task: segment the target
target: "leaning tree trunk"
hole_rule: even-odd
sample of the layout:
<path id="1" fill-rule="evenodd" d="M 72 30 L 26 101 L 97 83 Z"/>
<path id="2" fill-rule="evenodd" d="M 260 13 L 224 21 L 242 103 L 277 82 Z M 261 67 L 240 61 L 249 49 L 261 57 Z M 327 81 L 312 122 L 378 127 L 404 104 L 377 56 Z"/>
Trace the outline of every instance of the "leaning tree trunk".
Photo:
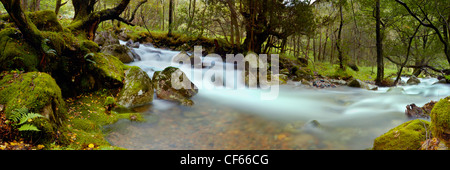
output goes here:
<path id="1" fill-rule="evenodd" d="M 21 7 L 20 0 L 1 0 L 2 3 L 4 7 L 7 11 L 11 18 L 14 22 L 21 32 L 24 38 L 27 42 L 28 43 L 41 53 L 43 54 L 44 52 L 42 48 L 42 42 L 43 38 L 40 32 L 36 27 L 26 15 Z"/>
<path id="2" fill-rule="evenodd" d="M 113 8 L 93 12 L 93 8 L 95 4 L 96 0 L 88 0 L 88 2 L 82 0 L 72 0 L 73 5 L 75 9 L 75 14 L 73 22 L 67 27 L 75 32 L 80 32 L 85 34 L 87 39 L 91 40 L 95 40 L 95 33 L 100 23 L 107 20 L 115 19 L 119 21 L 124 22 L 131 25 L 128 21 L 120 17 L 120 15 L 126 8 L 130 2 L 130 0 L 122 0 L 119 5 Z"/>

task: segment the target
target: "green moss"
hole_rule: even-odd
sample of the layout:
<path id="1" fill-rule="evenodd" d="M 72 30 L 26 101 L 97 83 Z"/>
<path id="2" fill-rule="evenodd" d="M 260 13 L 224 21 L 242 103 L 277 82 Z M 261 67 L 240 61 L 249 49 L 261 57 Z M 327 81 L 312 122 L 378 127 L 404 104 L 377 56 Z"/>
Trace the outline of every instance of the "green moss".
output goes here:
<path id="1" fill-rule="evenodd" d="M 146 72 L 140 68 L 136 66 L 132 66 L 124 72 L 126 74 L 124 87 L 123 87 L 118 95 L 118 101 L 117 103 L 126 107 L 138 106 L 152 102 L 154 90 L 153 89 L 152 81 Z"/>
<path id="2" fill-rule="evenodd" d="M 56 32 L 42 31 L 41 33 L 43 37 L 49 40 L 50 40 L 48 44 L 53 49 L 59 54 L 57 55 L 61 55 L 63 51 L 65 48 L 65 43 L 66 43 L 64 38 L 62 35 L 62 34 Z"/>
<path id="3" fill-rule="evenodd" d="M 114 98 L 110 96 L 108 96 L 105 101 L 104 106 L 115 105 L 116 105 L 116 102 Z"/>
<path id="4" fill-rule="evenodd" d="M 106 113 L 104 105 L 110 100 L 114 98 L 110 96 L 115 92 L 106 90 L 107 91 L 100 91 L 89 93 L 79 96 L 74 99 L 68 99 L 68 108 L 69 106 L 68 120 L 64 126 L 63 135 L 66 139 L 62 141 L 63 148 L 56 148 L 59 149 L 87 149 L 89 144 L 95 145 L 95 149 L 119 149 L 110 145 L 105 139 L 102 130 L 103 126 L 117 122 L 120 118 L 129 119 L 131 113 L 129 114 L 118 114 L 114 111 L 109 114 Z"/>
<path id="5" fill-rule="evenodd" d="M 39 11 L 27 13 L 27 14 L 30 19 L 38 29 L 42 31 L 47 31 L 60 32 L 64 29 L 63 28 L 58 21 L 55 12 L 50 10 L 42 10 L 44 11 Z"/>
<path id="6" fill-rule="evenodd" d="M 102 86 L 111 87 L 109 88 L 121 87 L 123 83 L 124 77 L 123 63 L 118 59 L 115 57 L 110 55 L 106 55 L 102 53 L 95 53 L 93 57 L 93 60 L 95 63 L 91 69 L 94 73 L 95 77 L 99 79 L 96 80 L 101 82 Z"/>
<path id="7" fill-rule="evenodd" d="M 426 140 L 426 130 L 430 126 L 429 122 L 424 120 L 416 119 L 417 120 L 412 120 L 404 123 L 399 126 L 394 128 L 390 130 L 386 133 L 375 139 L 373 149 L 376 150 L 418 150 L 421 146 L 421 142 Z"/>
<path id="8" fill-rule="evenodd" d="M 14 28 L 7 28 L 0 31 L 0 70 L 11 70 L 18 69 L 28 71 L 37 71 L 37 67 L 39 63 L 39 58 L 34 48 L 23 41 L 21 37 L 20 31 Z"/>
<path id="9" fill-rule="evenodd" d="M 444 76 L 447 82 L 450 82 L 450 75 L 446 75 Z"/>
<path id="10" fill-rule="evenodd" d="M 309 68 L 303 67 L 295 67 L 294 70 L 295 70 L 295 74 L 297 77 L 297 78 L 293 80 L 297 81 L 301 81 L 303 79 L 310 81 L 311 80 L 314 78 L 314 74 Z"/>
<path id="11" fill-rule="evenodd" d="M 62 98 L 60 89 L 53 78 L 49 75 L 45 73 L 36 72 L 22 73 L 13 72 L 9 73 L 5 72 L 0 75 L 0 77 L 4 77 L 0 81 L 1 88 L 0 89 L 0 103 L 5 104 L 7 107 L 5 111 L 7 116 L 15 109 L 24 107 L 28 108 L 32 112 L 39 113 L 48 118 L 54 123 L 60 124 L 65 117 L 66 110 L 65 103 Z"/>
<path id="12" fill-rule="evenodd" d="M 443 99 L 442 99 L 437 103 L 435 105 L 432 110 L 430 114 L 431 122 L 431 127 L 433 135 L 438 138 L 444 141 L 445 141 L 447 146 L 450 146 L 450 96 Z"/>
<path id="13" fill-rule="evenodd" d="M 100 50 L 99 46 L 95 42 L 88 40 L 82 40 L 81 43 L 81 50 L 85 53 L 92 53 L 90 52 L 94 53 L 98 52 Z"/>
<path id="14" fill-rule="evenodd" d="M 120 113 L 119 115 L 118 113 L 118 118 L 121 119 L 129 119 L 131 121 L 142 122 L 146 121 L 144 117 L 141 114 L 137 113 Z"/>

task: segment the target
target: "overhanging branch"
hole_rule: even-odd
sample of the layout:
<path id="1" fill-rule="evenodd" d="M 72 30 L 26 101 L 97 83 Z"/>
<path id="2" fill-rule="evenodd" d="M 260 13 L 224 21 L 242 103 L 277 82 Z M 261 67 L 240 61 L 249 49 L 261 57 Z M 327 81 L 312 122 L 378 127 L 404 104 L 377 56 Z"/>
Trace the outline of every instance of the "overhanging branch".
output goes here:
<path id="1" fill-rule="evenodd" d="M 411 68 L 427 68 L 432 70 L 436 72 L 443 73 L 444 70 L 434 68 L 434 67 L 427 65 L 404 65 L 404 67 Z M 384 57 L 393 63 L 397 65 L 401 65 L 399 66 L 403 65 L 403 64 L 394 60 L 390 57 L 388 56 L 386 56 Z"/>

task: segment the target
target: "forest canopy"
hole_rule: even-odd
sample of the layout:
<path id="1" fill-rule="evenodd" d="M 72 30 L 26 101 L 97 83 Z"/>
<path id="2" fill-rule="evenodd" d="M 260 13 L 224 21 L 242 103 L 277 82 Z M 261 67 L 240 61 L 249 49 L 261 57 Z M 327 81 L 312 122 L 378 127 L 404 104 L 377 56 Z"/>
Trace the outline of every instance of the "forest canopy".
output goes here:
<path id="1" fill-rule="evenodd" d="M 121 25 L 137 26 L 153 32 L 168 32 L 169 37 L 173 33 L 196 37 L 206 37 L 221 40 L 234 49 L 234 53 L 250 51 L 258 53 L 279 53 L 294 59 L 301 59 L 310 62 L 326 62 L 332 64 L 339 64 L 339 68 L 343 70 L 350 65 L 377 66 L 380 74 L 376 79 L 381 81 L 384 77 L 383 68 L 390 65 L 396 66 L 401 70 L 405 68 L 414 69 L 414 75 L 418 76 L 424 71 L 440 74 L 447 73 L 447 69 L 450 62 L 449 31 L 450 14 L 448 8 L 450 4 L 446 1 L 420 0 L 363 0 L 359 1 L 351 0 L 277 0 L 273 1 L 267 0 L 260 1 L 254 0 L 99 0 L 80 1 L 76 0 L 1 0 L 4 6 L 1 10 L 5 15 L 9 10 L 13 14 L 18 5 L 26 12 L 45 10 L 55 11 L 58 19 L 67 28 L 74 32 L 83 32 L 87 39 L 93 40 L 99 26 L 103 29 L 109 27 L 117 27 Z M 32 32 L 28 33 L 23 29 L 28 41 L 36 46 L 44 39 Z"/>

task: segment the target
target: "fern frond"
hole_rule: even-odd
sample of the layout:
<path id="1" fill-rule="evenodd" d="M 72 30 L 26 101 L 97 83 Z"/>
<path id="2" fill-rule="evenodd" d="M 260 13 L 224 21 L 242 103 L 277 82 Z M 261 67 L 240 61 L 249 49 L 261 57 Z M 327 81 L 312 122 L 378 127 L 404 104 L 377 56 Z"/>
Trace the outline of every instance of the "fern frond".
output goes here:
<path id="1" fill-rule="evenodd" d="M 8 119 L 12 121 L 13 122 L 19 122 L 23 116 L 27 114 L 29 110 L 27 109 L 29 108 L 24 107 L 22 108 L 16 109 L 11 112 L 11 114 L 10 114 Z"/>
<path id="2" fill-rule="evenodd" d="M 20 122 L 16 125 L 21 125 L 27 122 L 28 120 L 40 117 L 44 117 L 42 115 L 35 113 L 29 113 L 25 115 L 20 118 Z"/>
<path id="3" fill-rule="evenodd" d="M 91 63 L 96 64 L 96 62 L 91 59 L 93 58 L 95 54 L 93 53 L 89 53 L 85 55 L 84 58 L 85 60 Z"/>
<path id="4" fill-rule="evenodd" d="M 36 126 L 29 124 L 25 124 L 23 125 L 19 128 L 17 129 L 20 131 L 40 131 Z"/>

